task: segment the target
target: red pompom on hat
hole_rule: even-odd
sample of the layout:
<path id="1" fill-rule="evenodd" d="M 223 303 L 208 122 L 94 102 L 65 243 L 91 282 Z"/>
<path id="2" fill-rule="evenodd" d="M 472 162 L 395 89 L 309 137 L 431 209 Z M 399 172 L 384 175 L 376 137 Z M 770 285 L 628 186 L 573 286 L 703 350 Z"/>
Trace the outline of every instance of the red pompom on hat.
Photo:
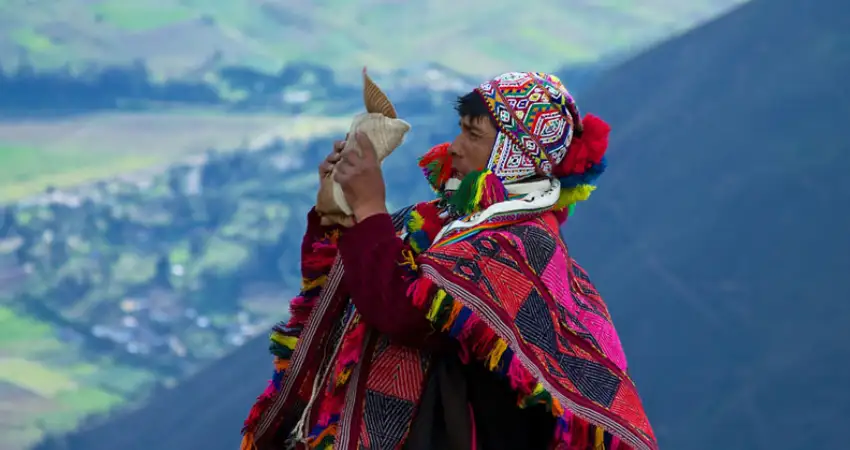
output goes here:
<path id="1" fill-rule="evenodd" d="M 592 114 L 586 114 L 581 123 L 583 129 L 572 139 L 565 157 L 554 169 L 554 175 L 561 177 L 583 174 L 597 164 L 601 164 L 609 143 L 609 136 L 611 128 L 607 123 L 597 116 Z"/>

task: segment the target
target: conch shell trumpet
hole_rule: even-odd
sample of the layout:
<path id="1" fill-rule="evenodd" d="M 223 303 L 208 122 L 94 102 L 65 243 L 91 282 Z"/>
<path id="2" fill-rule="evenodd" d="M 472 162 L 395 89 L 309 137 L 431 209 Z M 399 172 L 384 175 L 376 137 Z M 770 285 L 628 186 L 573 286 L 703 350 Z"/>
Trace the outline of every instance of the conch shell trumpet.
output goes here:
<path id="1" fill-rule="evenodd" d="M 359 114 L 354 118 L 344 147 L 343 152 L 354 151 L 361 152 L 354 137 L 357 132 L 364 133 L 369 139 L 373 145 L 380 163 L 402 143 L 406 134 L 411 128 L 410 124 L 398 118 L 396 110 L 387 96 L 371 79 L 364 68 L 363 73 L 364 88 L 363 95 L 366 112 Z M 348 227 L 354 225 L 353 212 L 346 200 L 340 185 L 333 180 L 333 170 L 329 175 L 321 179 L 316 204 L 316 211 L 321 216 L 323 225 L 339 224 Z"/>

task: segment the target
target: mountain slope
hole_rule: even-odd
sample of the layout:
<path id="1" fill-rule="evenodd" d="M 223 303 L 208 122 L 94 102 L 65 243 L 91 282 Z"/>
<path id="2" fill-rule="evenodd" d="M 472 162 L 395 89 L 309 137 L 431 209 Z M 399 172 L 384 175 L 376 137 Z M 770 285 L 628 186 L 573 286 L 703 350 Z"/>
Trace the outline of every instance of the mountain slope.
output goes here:
<path id="1" fill-rule="evenodd" d="M 342 1 L 301 2 L 290 0 L 162 0 L 130 3 L 116 0 L 83 1 L 0 0 L 0 59 L 7 66 L 24 59 L 39 67 L 70 65 L 124 63 L 138 59 L 145 60 L 157 73 L 170 76 L 217 64 L 243 64 L 276 71 L 286 61 L 303 60 L 322 63 L 333 62 L 335 69 L 356 69 L 367 63 L 377 69 L 393 69 L 413 63 L 436 61 L 472 74 L 489 75 L 510 66 L 541 66 L 548 71 L 564 61 L 595 61 L 600 55 L 627 51 L 687 28 L 745 0 L 645 1 L 638 5 L 622 1 L 604 2 L 539 0 L 525 5 L 503 2 L 429 0 L 416 2 Z"/>
<path id="2" fill-rule="evenodd" d="M 847 388 L 850 333 L 845 326 L 850 315 L 850 237 L 850 213 L 840 206 L 850 204 L 850 146 L 845 138 L 844 122 L 850 115 L 850 96 L 842 80 L 849 71 L 846 7 L 839 1 L 756 0 L 742 9 L 657 48 L 609 72 L 579 101 L 585 110 L 599 113 L 613 124 L 612 165 L 593 201 L 581 207 L 564 232 L 577 258 L 587 267 L 609 303 L 663 449 L 787 450 L 844 447 L 839 429 L 850 420 L 850 392 Z M 145 408 L 69 438 L 66 447 L 53 443 L 40 449 L 97 450 L 110 448 L 174 450 L 187 448 L 228 449 L 235 445 L 242 416 L 268 373 L 260 339 L 210 368 L 180 389 L 158 396 Z"/>
<path id="3" fill-rule="evenodd" d="M 169 450 L 174 449 L 238 449 L 241 438 L 239 432 L 244 416 L 253 404 L 255 397 L 263 390 L 270 373 L 267 346 L 267 337 L 263 336 L 249 342 L 236 352 L 219 360 L 203 372 L 174 389 L 160 392 L 151 403 L 140 411 L 125 415 L 96 428 L 91 432 L 72 437 L 66 441 L 62 439 L 45 441 L 36 448 L 62 450 L 141 449 Z"/>
<path id="4" fill-rule="evenodd" d="M 838 430 L 850 419 L 850 393 L 844 385 L 850 374 L 850 333 L 845 325 L 850 317 L 850 251 L 850 214 L 844 206 L 850 204 L 850 152 L 845 123 L 850 114 L 850 94 L 843 79 L 850 70 L 849 6 L 837 0 L 810 1 L 757 1 L 678 40 L 667 43 L 605 75 L 581 103 L 609 120 L 614 128 L 610 173 L 606 174 L 596 201 L 581 209 L 569 231 L 574 252 L 585 261 L 611 303 L 648 408 L 664 447 L 678 449 L 795 449 L 844 446 Z M 605 243 L 587 239 L 591 234 L 610 241 Z"/>

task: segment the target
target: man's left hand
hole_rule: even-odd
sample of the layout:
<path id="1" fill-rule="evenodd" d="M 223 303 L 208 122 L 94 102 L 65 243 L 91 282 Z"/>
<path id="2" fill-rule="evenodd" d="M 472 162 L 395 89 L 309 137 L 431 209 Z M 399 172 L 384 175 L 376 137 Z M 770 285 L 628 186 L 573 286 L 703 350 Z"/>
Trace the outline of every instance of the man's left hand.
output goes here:
<path id="1" fill-rule="evenodd" d="M 357 221 L 359 222 L 371 216 L 387 212 L 385 186 L 380 165 L 373 145 L 367 136 L 362 133 L 356 133 L 355 138 L 361 153 L 353 149 L 343 151 L 340 160 L 336 165 L 334 180 L 340 184 Z"/>

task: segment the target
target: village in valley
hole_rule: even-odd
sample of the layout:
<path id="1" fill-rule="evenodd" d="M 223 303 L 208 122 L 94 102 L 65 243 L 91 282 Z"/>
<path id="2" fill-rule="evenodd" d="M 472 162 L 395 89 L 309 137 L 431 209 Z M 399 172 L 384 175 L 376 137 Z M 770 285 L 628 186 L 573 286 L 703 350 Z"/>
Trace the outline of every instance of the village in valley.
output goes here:
<path id="1" fill-rule="evenodd" d="M 7 411 L 0 401 L 0 428 L 10 443 L 34 442 L 46 434 L 70 430 L 114 410 L 131 407 L 156 391 L 169 388 L 288 317 L 288 302 L 300 287 L 299 250 L 307 212 L 314 203 L 318 182 L 315 169 L 335 139 L 341 139 L 362 101 L 357 88 L 350 88 L 337 118 L 318 119 L 310 126 L 322 129 L 315 133 L 297 120 L 286 120 L 230 149 L 213 149 L 188 155 L 158 167 L 70 186 L 48 186 L 40 193 L 0 205 L 0 358 L 4 361 L 0 382 L 0 398 L 14 399 L 16 407 Z M 414 111 L 414 129 L 404 150 L 409 155 L 389 159 L 388 183 L 397 185 L 420 179 L 414 156 L 433 139 L 448 138 L 437 133 L 430 113 L 438 104 L 450 109 L 453 87 L 461 84 L 457 79 L 434 70 L 424 72 L 443 90 L 394 89 L 394 98 L 400 111 Z M 428 193 L 423 178 L 414 188 L 390 192 L 390 204 L 400 206 Z"/>

